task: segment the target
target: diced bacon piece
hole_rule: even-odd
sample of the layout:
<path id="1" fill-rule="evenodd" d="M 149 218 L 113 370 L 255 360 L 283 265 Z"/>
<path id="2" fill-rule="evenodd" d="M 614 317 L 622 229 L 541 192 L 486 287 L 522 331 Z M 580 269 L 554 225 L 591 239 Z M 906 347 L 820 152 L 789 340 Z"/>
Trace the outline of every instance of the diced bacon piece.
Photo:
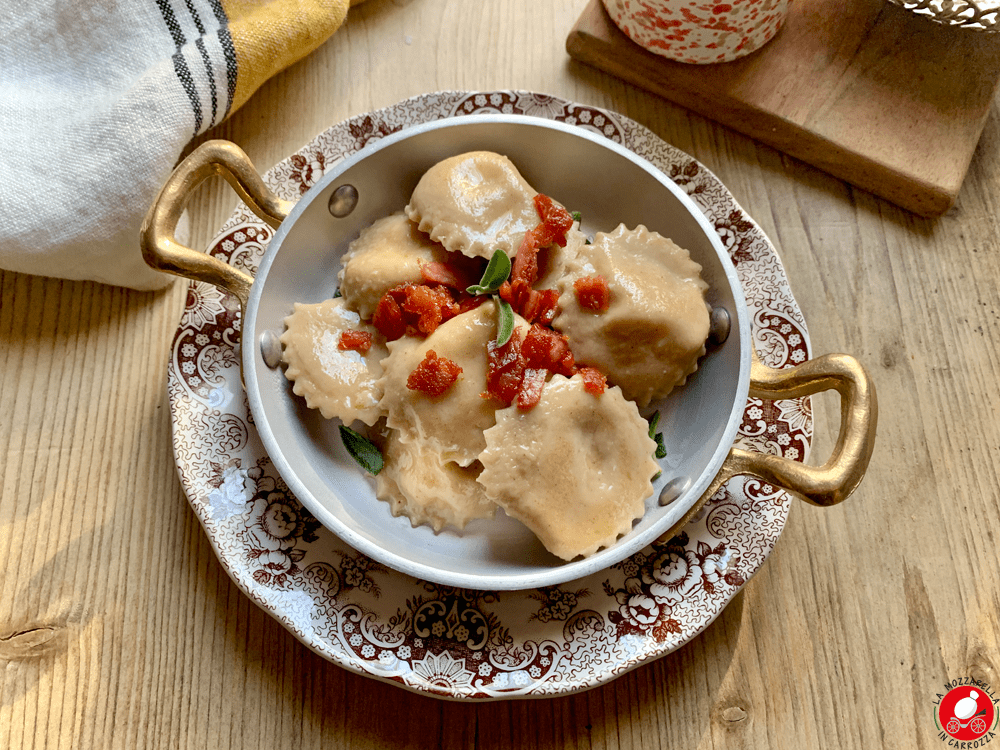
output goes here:
<path id="1" fill-rule="evenodd" d="M 409 285 L 406 290 L 406 296 L 402 306 L 403 311 L 408 314 L 407 322 L 415 328 L 415 333 L 426 336 L 432 333 L 443 322 L 458 314 L 460 308 L 454 301 L 449 291 L 443 287 L 431 287 L 424 285 Z"/>
<path id="2" fill-rule="evenodd" d="M 576 365 L 574 356 L 571 350 L 569 350 L 560 361 L 559 366 L 555 371 L 568 377 L 572 377 L 579 369 Z"/>
<path id="3" fill-rule="evenodd" d="M 524 372 L 524 376 L 520 390 L 517 396 L 517 405 L 520 410 L 528 410 L 539 403 L 548 373 L 547 369 L 541 368 L 527 368 Z"/>
<path id="4" fill-rule="evenodd" d="M 538 322 L 544 325 L 551 325 L 557 313 L 559 294 L 558 290 L 552 289 L 540 290 L 542 298 Z"/>
<path id="5" fill-rule="evenodd" d="M 433 332 L 442 321 L 442 315 L 439 298 L 430 287 L 423 285 L 416 285 L 407 289 L 406 298 L 402 305 L 403 311 L 415 317 L 416 321 L 411 320 L 418 332 L 426 336 Z"/>
<path id="6" fill-rule="evenodd" d="M 513 292 L 510 280 L 506 280 L 499 286 L 498 293 L 501 299 L 513 305 Z"/>
<path id="7" fill-rule="evenodd" d="M 362 354 L 367 354 L 373 343 L 373 336 L 370 332 L 357 330 L 345 330 L 341 334 L 338 344 L 339 350 L 351 350 L 356 351 Z"/>
<path id="8" fill-rule="evenodd" d="M 606 377 L 598 369 L 591 367 L 583 367 L 579 369 L 579 373 L 583 379 L 584 389 L 588 392 L 596 396 L 603 394 L 606 388 Z"/>
<path id="9" fill-rule="evenodd" d="M 532 291 L 530 284 L 522 279 L 518 279 L 511 282 L 510 292 L 511 298 L 509 301 L 515 311 L 519 313 L 523 310 Z"/>
<path id="10" fill-rule="evenodd" d="M 522 345 L 522 352 L 527 368 L 544 368 L 554 372 L 558 371 L 563 360 L 570 350 L 568 341 L 565 336 L 550 329 L 535 324 L 530 329 Z"/>
<path id="11" fill-rule="evenodd" d="M 550 289 L 548 290 L 530 290 L 523 301 L 519 313 L 529 322 L 538 322 L 547 325 L 551 323 L 555 316 L 559 294 L 557 290 Z"/>
<path id="12" fill-rule="evenodd" d="M 578 278 L 573 285 L 577 299 L 581 307 L 601 313 L 607 309 L 610 301 L 610 291 L 606 280 L 601 275 Z"/>
<path id="13" fill-rule="evenodd" d="M 372 323 L 381 334 L 389 341 L 397 340 L 406 333 L 406 324 L 401 307 L 390 290 L 381 297 L 373 314 Z"/>
<path id="14" fill-rule="evenodd" d="M 511 282 L 519 280 L 526 282 L 529 287 L 537 281 L 538 269 L 537 256 L 541 245 L 535 230 L 529 230 L 525 235 L 518 249 L 513 262 L 510 277 Z"/>
<path id="15" fill-rule="evenodd" d="M 427 284 L 439 284 L 457 289 L 462 288 L 459 280 L 459 276 L 454 269 L 444 263 L 436 261 L 432 261 L 424 264 L 420 267 L 422 277 Z"/>
<path id="16" fill-rule="evenodd" d="M 486 295 L 474 295 L 462 294 L 458 301 L 459 314 L 475 309 L 490 298 Z"/>
<path id="17" fill-rule="evenodd" d="M 407 385 L 409 389 L 421 392 L 431 397 L 441 396 L 452 387 L 463 370 L 457 363 L 446 358 L 438 357 L 433 350 L 429 350 L 423 360 L 408 376 Z"/>
<path id="18" fill-rule="evenodd" d="M 487 391 L 485 395 L 508 405 L 516 398 L 520 390 L 525 367 L 521 352 L 521 339 L 516 330 L 506 344 L 499 346 L 495 339 L 488 342 L 487 349 L 488 366 L 487 371 Z"/>
<path id="19" fill-rule="evenodd" d="M 537 238 L 539 242 L 539 248 L 554 242 L 562 247 L 566 246 L 566 233 L 573 225 L 572 215 L 564 208 L 555 203 L 550 197 L 538 193 L 534 198 L 535 206 L 544 227 L 544 237 L 540 234 Z"/>

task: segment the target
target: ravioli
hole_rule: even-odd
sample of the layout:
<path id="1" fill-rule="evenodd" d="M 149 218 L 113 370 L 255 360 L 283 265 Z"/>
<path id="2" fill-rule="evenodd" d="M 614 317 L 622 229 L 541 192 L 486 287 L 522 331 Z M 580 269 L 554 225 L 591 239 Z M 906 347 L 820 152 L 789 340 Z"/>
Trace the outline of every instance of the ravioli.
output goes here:
<path id="1" fill-rule="evenodd" d="M 513 258 L 526 232 L 538 224 L 539 218 L 533 199 L 537 192 L 525 180 L 507 157 L 492 152 L 476 151 L 445 159 L 432 167 L 422 176 L 411 196 L 406 213 L 431 239 L 442 243 L 447 250 L 468 256 L 490 258 L 496 249 L 500 249 Z"/>
<path id="2" fill-rule="evenodd" d="M 709 330 L 709 310 L 705 300 L 707 285 L 700 277 L 701 266 L 691 259 L 689 253 L 670 240 L 640 225 L 632 231 L 621 225 L 611 234 L 598 233 L 591 244 L 577 248 L 578 257 L 568 262 L 568 272 L 559 282 L 559 311 L 552 326 L 566 335 L 578 363 L 599 368 L 611 383 L 620 387 L 624 396 L 642 407 L 666 395 L 696 370 L 699 357 L 703 355 Z M 572 283 L 578 279 L 595 275 L 603 276 L 610 290 L 610 304 L 606 310 L 598 312 L 580 307 Z"/>
<path id="3" fill-rule="evenodd" d="M 293 392 L 305 399 L 308 407 L 318 409 L 325 418 L 340 418 L 346 425 L 358 419 L 371 427 L 383 414 L 379 404 L 382 392 L 376 381 L 383 375 L 381 362 L 388 354 L 382 339 L 373 327 L 361 321 L 358 313 L 348 309 L 342 297 L 315 304 L 295 303 L 293 314 L 285 318 L 286 329 L 280 338 L 283 348 L 282 357 L 287 366 L 285 375 L 293 384 Z M 373 345 L 366 354 L 339 348 L 341 334 L 348 329 L 372 333 Z"/>
<path id="4" fill-rule="evenodd" d="M 610 388 L 598 397 L 586 392 L 580 374 L 569 378 L 556 374 L 546 384 L 538 405 L 526 412 L 513 406 L 497 411 L 496 425 L 485 432 L 486 449 L 478 457 L 484 468 L 477 481 L 485 488 L 486 496 L 504 508 L 508 514 L 524 523 L 551 553 L 566 560 L 589 555 L 617 541 L 645 511 L 645 499 L 653 493 L 651 479 L 660 469 L 652 457 L 657 444 L 648 436 L 648 423 L 641 417 L 635 404 L 625 399 L 618 388 Z"/>
<path id="5" fill-rule="evenodd" d="M 406 516 L 414 528 L 425 523 L 439 533 L 446 525 L 462 530 L 471 519 L 492 518 L 498 506 L 487 498 L 483 489 L 475 480 L 482 468 L 477 462 L 464 468 L 453 462 L 442 461 L 439 455 L 421 442 L 403 443 L 395 431 L 391 431 L 383 445 L 384 467 L 376 478 L 376 494 L 379 499 L 389 503 L 392 516 Z"/>
<path id="6" fill-rule="evenodd" d="M 378 384 L 384 394 L 380 405 L 387 415 L 387 427 L 399 431 L 403 443 L 421 442 L 429 451 L 437 451 L 443 460 L 456 462 L 461 466 L 469 466 L 485 446 L 483 431 L 493 425 L 495 404 L 480 396 L 486 389 L 487 343 L 496 337 L 497 323 L 496 305 L 491 301 L 442 323 L 426 340 L 409 336 L 388 343 L 389 356 L 382 362 L 384 374 Z M 423 360 L 429 350 L 456 363 L 463 369 L 457 380 L 443 395 L 433 397 L 407 387 L 407 378 Z"/>
<path id="7" fill-rule="evenodd" d="M 408 219 L 404 213 L 400 212 L 378 220 L 361 232 L 359 237 L 351 243 L 342 261 L 342 268 L 339 274 L 341 294 L 349 307 L 355 310 L 365 319 L 370 319 L 382 295 L 389 290 L 403 283 L 418 283 L 422 281 L 421 266 L 431 262 L 446 262 L 450 255 L 440 244 L 432 241 L 418 230 L 415 224 Z"/>

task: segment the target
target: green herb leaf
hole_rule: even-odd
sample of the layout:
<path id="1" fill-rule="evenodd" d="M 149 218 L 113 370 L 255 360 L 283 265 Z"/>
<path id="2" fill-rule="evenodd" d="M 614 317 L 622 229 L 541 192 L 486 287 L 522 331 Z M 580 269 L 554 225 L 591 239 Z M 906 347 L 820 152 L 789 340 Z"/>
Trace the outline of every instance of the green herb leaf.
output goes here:
<path id="1" fill-rule="evenodd" d="M 572 211 L 571 215 L 574 221 L 578 223 L 582 223 L 582 216 L 581 212 L 577 211 Z"/>
<path id="2" fill-rule="evenodd" d="M 333 298 L 338 298 L 342 297 L 342 293 L 340 287 L 338 286 L 333 295 Z"/>
<path id="3" fill-rule="evenodd" d="M 494 253 L 490 260 L 479 284 L 468 287 L 466 291 L 471 295 L 491 294 L 497 291 L 510 274 L 511 268 L 511 262 L 506 253 L 498 249 Z"/>
<path id="4" fill-rule="evenodd" d="M 501 346 L 505 345 L 509 340 L 513 332 L 514 326 L 514 320 L 513 311 L 509 303 L 497 296 L 498 314 L 497 344 Z"/>
<path id="5" fill-rule="evenodd" d="M 660 417 L 659 411 L 657 411 L 649 418 L 649 437 L 655 441 L 656 445 L 654 456 L 657 459 L 665 458 L 667 454 L 663 439 L 662 432 L 656 432 L 656 428 L 658 424 Z"/>
<path id="6" fill-rule="evenodd" d="M 377 446 L 364 436 L 344 425 L 340 425 L 339 428 L 342 440 L 346 449 L 353 459 L 366 471 L 375 476 L 382 470 L 384 463 L 382 455 Z"/>
<path id="7" fill-rule="evenodd" d="M 654 455 L 656 459 L 661 459 L 667 456 L 667 452 L 665 446 L 663 442 L 663 437 L 662 433 L 657 433 L 654 439 L 657 445 Z"/>

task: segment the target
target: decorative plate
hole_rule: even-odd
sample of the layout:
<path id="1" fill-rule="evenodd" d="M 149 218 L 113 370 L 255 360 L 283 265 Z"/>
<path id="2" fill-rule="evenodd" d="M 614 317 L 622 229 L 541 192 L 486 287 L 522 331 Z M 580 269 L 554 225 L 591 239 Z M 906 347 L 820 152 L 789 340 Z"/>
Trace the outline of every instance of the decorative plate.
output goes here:
<path id="1" fill-rule="evenodd" d="M 708 626 L 765 560 L 784 527 L 791 500 L 784 491 L 743 476 L 728 482 L 677 537 L 658 541 L 612 568 L 568 584 L 535 590 L 496 592 L 440 586 L 395 572 L 348 547 L 316 521 L 291 494 L 261 447 L 241 384 L 239 367 L 240 311 L 236 299 L 203 282 L 192 282 L 167 371 L 175 456 L 182 485 L 223 566 L 239 587 L 311 649 L 347 669 L 435 696 L 471 700 L 564 694 L 593 687 L 680 647 Z M 264 179 L 280 197 L 295 200 L 329 168 L 374 140 L 409 126 L 442 118 L 501 112 L 555 119 L 599 133 L 644 157 L 681 186 L 714 224 L 735 265 L 750 309 L 755 348 L 769 367 L 792 366 L 810 356 L 806 327 L 774 247 L 713 174 L 642 126 L 611 111 L 519 90 L 475 93 L 447 92 L 419 96 L 336 125 L 268 172 Z M 810 447 L 812 420 L 809 398 L 770 402 L 749 398 L 737 442 L 746 447 L 804 461 Z M 211 245 L 210 254 L 253 274 L 273 232 L 241 203 Z"/>

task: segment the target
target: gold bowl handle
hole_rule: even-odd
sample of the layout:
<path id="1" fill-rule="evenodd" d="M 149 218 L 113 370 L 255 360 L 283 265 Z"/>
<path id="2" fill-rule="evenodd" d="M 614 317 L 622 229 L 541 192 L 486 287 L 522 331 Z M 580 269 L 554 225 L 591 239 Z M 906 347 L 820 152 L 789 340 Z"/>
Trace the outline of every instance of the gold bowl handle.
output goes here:
<path id="1" fill-rule="evenodd" d="M 268 189 L 245 152 L 233 143 L 221 140 L 211 140 L 202 144 L 177 166 L 159 193 L 144 220 L 139 237 L 144 260 L 152 268 L 191 279 L 203 281 L 227 290 L 238 298 L 244 314 L 253 281 L 252 277 L 207 254 L 196 251 L 179 243 L 174 236 L 179 219 L 193 190 L 211 175 L 220 175 L 227 180 L 243 201 L 263 220 L 273 228 L 277 228 L 295 204 L 281 199 Z"/>
<path id="2" fill-rule="evenodd" d="M 841 395 L 841 422 L 837 442 L 827 462 L 818 468 L 773 455 L 732 448 L 719 474 L 702 497 L 707 499 L 732 477 L 738 475 L 751 475 L 792 492 L 813 505 L 830 506 L 842 502 L 855 490 L 863 478 L 874 448 L 878 414 L 875 388 L 863 366 L 854 358 L 845 354 L 827 354 L 788 369 L 774 369 L 767 367 L 754 358 L 751 369 L 750 396 L 764 399 L 790 399 L 834 389 Z"/>

